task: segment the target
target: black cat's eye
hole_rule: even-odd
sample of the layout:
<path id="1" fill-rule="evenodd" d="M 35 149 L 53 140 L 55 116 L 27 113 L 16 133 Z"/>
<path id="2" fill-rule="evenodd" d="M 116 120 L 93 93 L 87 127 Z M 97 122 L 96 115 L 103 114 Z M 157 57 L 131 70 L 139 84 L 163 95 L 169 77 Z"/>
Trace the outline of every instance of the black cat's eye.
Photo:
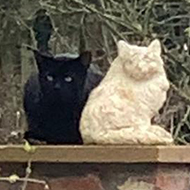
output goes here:
<path id="1" fill-rule="evenodd" d="M 68 76 L 63 79 L 67 82 L 72 82 L 73 78 L 72 80 L 72 77 Z"/>
<path id="2" fill-rule="evenodd" d="M 46 79 L 51 82 L 54 80 L 52 76 L 48 75 L 47 74 Z"/>

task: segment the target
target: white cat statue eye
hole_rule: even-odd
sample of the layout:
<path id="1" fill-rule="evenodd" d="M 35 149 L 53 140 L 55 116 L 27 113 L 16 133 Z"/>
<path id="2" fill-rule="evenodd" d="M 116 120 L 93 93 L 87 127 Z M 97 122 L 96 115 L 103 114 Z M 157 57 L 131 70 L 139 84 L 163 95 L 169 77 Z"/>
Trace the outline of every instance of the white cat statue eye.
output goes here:
<path id="1" fill-rule="evenodd" d="M 142 144 L 150 145 L 173 144 L 172 135 L 162 127 L 151 123 L 151 119 L 155 116 L 166 100 L 166 95 L 169 85 L 164 68 L 164 64 L 161 55 L 161 46 L 159 40 L 156 39 L 147 47 L 132 45 L 124 41 L 119 41 L 117 45 L 118 47 L 118 56 L 112 63 L 106 75 L 100 84 L 91 92 L 86 105 L 83 111 L 80 123 L 80 131 L 85 144 L 110 144 L 131 145 Z"/>

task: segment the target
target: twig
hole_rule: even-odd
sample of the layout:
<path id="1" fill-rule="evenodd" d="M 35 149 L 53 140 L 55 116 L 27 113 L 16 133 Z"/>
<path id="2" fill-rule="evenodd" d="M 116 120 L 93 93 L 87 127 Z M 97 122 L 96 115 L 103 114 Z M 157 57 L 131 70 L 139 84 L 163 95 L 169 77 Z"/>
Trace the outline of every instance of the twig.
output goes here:
<path id="1" fill-rule="evenodd" d="M 105 49 L 107 56 L 107 60 L 110 64 L 111 62 L 110 53 L 109 55 L 110 51 L 108 42 L 108 38 L 107 40 L 108 35 L 106 34 L 108 34 L 106 30 L 105 31 L 105 27 L 102 23 L 101 28 L 101 30 L 104 43 Z"/>
<path id="2" fill-rule="evenodd" d="M 157 21 L 153 21 L 153 23 L 159 25 L 163 25 L 167 23 L 168 22 L 172 21 L 176 19 L 180 19 L 185 18 L 189 19 L 190 15 L 179 15 L 175 16 L 171 16 L 171 17 L 167 19 L 163 19 L 165 20 L 159 22 Z M 180 23 L 180 20 L 179 21 Z"/>
<path id="3" fill-rule="evenodd" d="M 22 186 L 22 189 L 20 190 L 25 190 L 27 185 L 27 181 L 28 183 L 27 179 L 28 180 L 31 173 L 31 159 L 29 159 L 27 165 L 26 171 L 25 180 Z"/>
<path id="4" fill-rule="evenodd" d="M 35 37 L 35 35 L 31 27 L 28 26 L 21 17 L 17 14 L 16 16 L 15 16 L 18 21 L 19 19 L 19 21 L 30 33 L 30 34 L 32 41 L 32 46 L 35 46 L 36 42 Z"/>
<path id="5" fill-rule="evenodd" d="M 27 181 L 27 182 L 34 183 L 43 184 L 44 186 L 48 186 L 47 185 L 46 181 L 42 180 L 40 180 L 32 178 L 28 178 Z M 0 181 L 8 181 L 9 183 L 10 179 L 9 177 L 8 177 L 0 177 Z M 26 181 L 25 176 L 24 178 L 20 178 L 15 181 L 22 182 Z"/>
<path id="6" fill-rule="evenodd" d="M 144 18 L 143 27 L 144 25 L 144 31 L 146 35 L 148 32 L 148 27 L 149 29 L 148 25 L 149 27 L 150 17 L 151 19 L 150 15 L 152 11 L 154 3 L 155 3 L 155 0 L 150 0 L 147 5 L 146 8 L 146 10 Z"/>
<path id="7" fill-rule="evenodd" d="M 123 34 L 117 31 L 113 26 L 114 25 L 111 25 L 108 21 L 104 21 L 104 23 L 110 30 L 110 31 L 116 35 L 121 39 L 126 41 L 126 39 Z"/>
<path id="8" fill-rule="evenodd" d="M 70 15 L 74 14 L 86 12 L 82 9 L 72 9 L 72 11 L 68 11 L 64 10 L 52 5 L 50 5 L 44 2 L 41 1 L 39 2 L 42 7 L 50 9 L 55 11 L 56 12 L 60 12 L 62 14 Z"/>
<path id="9" fill-rule="evenodd" d="M 179 95 L 180 96 L 188 103 L 190 104 L 190 97 L 187 95 L 181 90 L 173 83 L 170 81 L 170 85 Z"/>
<path id="10" fill-rule="evenodd" d="M 126 28 L 132 30 L 135 34 L 139 34 L 138 35 L 143 37 L 144 35 L 142 31 L 141 30 L 140 31 L 138 27 L 134 26 L 133 22 L 125 20 L 124 22 L 122 19 L 121 19 L 115 16 L 104 13 L 103 13 L 99 11 L 93 7 L 78 0 L 71 0 L 74 2 L 85 8 L 93 13 L 95 13 L 106 19 L 108 19 L 110 21 L 114 22 L 114 23 Z"/>
<path id="11" fill-rule="evenodd" d="M 174 133 L 174 128 L 175 130 L 174 123 L 174 116 L 172 115 L 170 119 L 170 132 L 172 135 L 173 137 Z"/>
<path id="12" fill-rule="evenodd" d="M 190 106 L 187 106 L 187 110 L 181 121 L 182 122 L 179 122 L 176 128 L 175 132 L 173 136 L 174 140 L 175 138 L 176 140 L 179 135 L 180 130 L 181 132 L 181 128 L 184 123 L 187 119 L 189 115 L 190 111 Z"/>
<path id="13" fill-rule="evenodd" d="M 183 143 L 185 145 L 189 145 L 189 143 L 183 139 L 179 137 L 175 139 L 177 140 L 176 141 Z"/>

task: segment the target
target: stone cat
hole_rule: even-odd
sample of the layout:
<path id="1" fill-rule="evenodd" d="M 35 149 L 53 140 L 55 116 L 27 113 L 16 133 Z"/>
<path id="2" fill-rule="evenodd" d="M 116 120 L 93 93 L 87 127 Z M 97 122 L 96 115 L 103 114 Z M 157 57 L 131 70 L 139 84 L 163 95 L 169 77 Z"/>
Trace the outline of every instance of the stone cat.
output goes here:
<path id="1" fill-rule="evenodd" d="M 91 93 L 82 113 L 80 124 L 80 130 L 84 144 L 172 144 L 173 140 L 171 134 L 158 125 L 152 125 L 151 120 L 153 117 L 163 105 L 166 99 L 166 95 L 169 85 L 164 68 L 164 64 L 161 55 L 161 46 L 159 40 L 156 39 L 147 47 L 132 45 L 124 41 L 119 41 L 117 45 L 118 47 L 118 56 L 112 63 L 106 75 L 99 85 Z"/>

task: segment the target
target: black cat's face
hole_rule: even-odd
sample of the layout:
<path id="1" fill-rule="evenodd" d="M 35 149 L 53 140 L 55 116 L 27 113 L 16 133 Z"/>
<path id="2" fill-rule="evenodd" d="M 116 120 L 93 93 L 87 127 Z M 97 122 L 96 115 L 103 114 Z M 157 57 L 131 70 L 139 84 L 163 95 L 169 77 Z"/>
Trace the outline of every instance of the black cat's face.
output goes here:
<path id="1" fill-rule="evenodd" d="M 41 53 L 36 52 L 35 55 L 36 61 L 38 66 L 39 74 L 39 81 L 41 89 L 41 90 L 43 94 L 49 102 L 54 102 L 68 104 L 77 104 L 77 102 L 81 100 L 84 83 L 86 78 L 87 70 L 91 61 L 91 56 L 90 52 L 85 52 L 81 54 L 78 58 L 74 59 L 63 57 L 56 58 L 43 55 L 39 54 Z"/>

